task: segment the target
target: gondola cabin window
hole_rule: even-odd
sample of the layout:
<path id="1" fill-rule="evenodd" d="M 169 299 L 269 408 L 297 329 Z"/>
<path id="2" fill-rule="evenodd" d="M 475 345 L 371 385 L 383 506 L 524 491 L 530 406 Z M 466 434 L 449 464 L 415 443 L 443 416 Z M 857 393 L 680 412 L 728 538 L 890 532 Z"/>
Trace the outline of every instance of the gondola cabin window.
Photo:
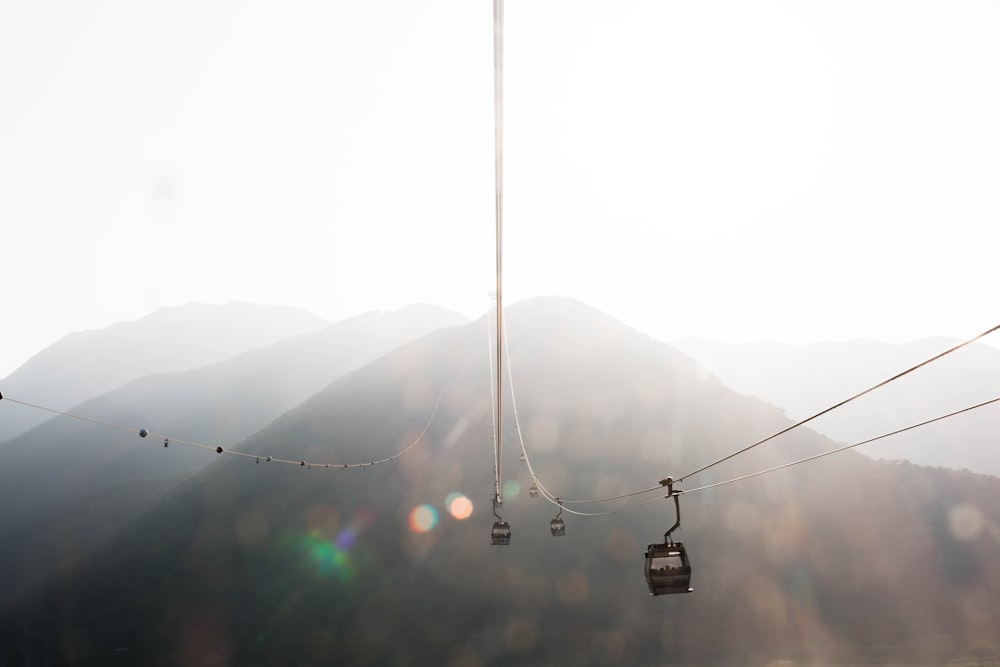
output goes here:
<path id="1" fill-rule="evenodd" d="M 652 570 L 660 572 L 674 571 L 684 567 L 684 564 L 678 552 L 667 556 L 657 557 L 652 559 Z"/>

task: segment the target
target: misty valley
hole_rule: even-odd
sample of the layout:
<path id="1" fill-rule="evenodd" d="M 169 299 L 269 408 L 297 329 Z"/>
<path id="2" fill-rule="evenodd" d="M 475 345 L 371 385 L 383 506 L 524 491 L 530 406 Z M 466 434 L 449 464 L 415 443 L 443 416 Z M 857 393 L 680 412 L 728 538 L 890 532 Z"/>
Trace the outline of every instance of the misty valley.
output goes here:
<path id="1" fill-rule="evenodd" d="M 1000 482 L 992 475 L 990 410 L 942 422 L 921 447 L 948 447 L 949 433 L 960 433 L 967 451 L 983 451 L 983 473 L 872 457 L 855 450 L 679 497 L 682 523 L 672 536 L 686 544 L 691 594 L 650 596 L 643 552 L 675 522 L 675 509 L 658 482 L 718 459 L 794 423 L 782 405 L 731 388 L 694 358 L 572 299 L 534 298 L 508 307 L 509 375 L 504 374 L 503 520 L 510 526 L 508 546 L 490 545 L 494 421 L 489 326 L 429 305 L 369 314 L 330 324 L 300 316 L 295 327 L 227 354 L 190 348 L 197 331 L 224 330 L 230 307 L 166 309 L 143 320 L 64 339 L 0 383 L 0 508 L 0 609 L 0 664 L 337 664 L 410 665 L 994 664 L 1000 657 L 1000 573 L 995 567 Z M 684 482 L 683 491 L 739 478 L 843 446 L 819 432 L 820 423 L 789 432 Z M 538 494 L 528 466 L 559 499 L 623 498 L 566 513 Z M 274 320 L 269 309 L 242 304 L 241 325 Z M 58 385 L 72 357 L 75 393 L 47 395 L 46 387 Z M 9 399 L 38 403 L 93 421 L 44 414 Z M 932 387 L 917 381 L 913 394 L 933 407 Z M 107 359 L 125 340 L 129 350 L 102 376 Z M 980 364 L 996 364 L 995 354 L 972 345 Z M 148 438 L 106 424 L 148 429 Z M 903 382 L 893 399 L 906 411 Z M 166 325 L 174 343 L 154 337 Z M 148 369 L 154 359 L 171 359 L 166 367 Z M 185 438 L 211 447 L 184 447 Z"/>

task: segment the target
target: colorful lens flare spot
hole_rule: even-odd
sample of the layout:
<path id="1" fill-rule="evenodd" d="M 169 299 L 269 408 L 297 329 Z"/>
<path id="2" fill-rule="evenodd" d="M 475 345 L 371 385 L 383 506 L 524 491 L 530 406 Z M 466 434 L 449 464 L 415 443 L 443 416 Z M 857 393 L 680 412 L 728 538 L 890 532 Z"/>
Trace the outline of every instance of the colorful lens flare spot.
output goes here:
<path id="1" fill-rule="evenodd" d="M 445 506 L 452 517 L 459 520 L 463 520 L 469 518 L 473 511 L 473 504 L 471 500 L 463 494 L 458 492 L 455 492 L 448 495 L 445 502 Z"/>
<path id="2" fill-rule="evenodd" d="M 333 576 L 344 582 L 351 582 L 356 577 L 356 569 L 347 551 L 337 546 L 333 543 L 316 534 L 312 534 L 301 538 L 300 547 L 307 555 L 318 573 L 323 576 Z"/>
<path id="3" fill-rule="evenodd" d="M 334 543 L 337 547 L 345 551 L 351 549 L 357 541 L 357 532 L 349 527 L 340 531 L 337 536 Z"/>
<path id="4" fill-rule="evenodd" d="M 359 569 L 360 565 L 371 560 L 365 552 L 361 540 L 364 530 L 376 520 L 374 512 L 366 508 L 359 508 L 346 526 L 340 526 L 339 514 L 332 508 L 316 506 L 310 512 L 310 522 L 315 526 L 306 534 L 287 533 L 281 538 L 277 547 L 278 553 L 290 551 L 296 552 L 310 571 L 324 579 L 333 579 L 346 584 L 352 583 L 360 576 Z M 363 553 L 352 555 L 360 547 Z"/>
<path id="5" fill-rule="evenodd" d="M 508 480 L 503 483 L 502 492 L 503 497 L 506 499 L 515 500 L 521 489 L 520 483 L 516 480 Z"/>
<path id="6" fill-rule="evenodd" d="M 409 514 L 409 520 L 410 528 L 413 532 L 420 533 L 424 533 L 433 529 L 436 525 L 438 521 L 438 514 L 434 507 L 426 504 L 415 507 Z"/>

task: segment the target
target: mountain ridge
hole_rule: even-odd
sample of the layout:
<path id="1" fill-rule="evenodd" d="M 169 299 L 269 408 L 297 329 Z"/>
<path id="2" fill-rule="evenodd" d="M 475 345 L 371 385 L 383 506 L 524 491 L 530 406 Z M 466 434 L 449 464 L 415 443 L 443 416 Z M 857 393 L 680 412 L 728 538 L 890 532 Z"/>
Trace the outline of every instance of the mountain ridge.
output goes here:
<path id="1" fill-rule="evenodd" d="M 73 408 L 72 413 L 103 422 L 193 441 L 228 448 L 344 374 L 362 366 L 407 341 L 465 321 L 462 316 L 434 306 L 420 305 L 389 313 L 371 312 L 200 368 L 145 376 Z M 103 493 L 104 505 L 114 502 L 117 486 L 130 497 L 130 480 L 146 480 L 150 494 L 129 498 L 127 511 L 109 514 L 109 522 L 119 527 L 161 494 L 212 460 L 205 451 L 177 443 L 165 449 L 159 441 L 58 415 L 1 446 L 5 464 L 0 469 L 0 532 L 9 548 L 0 557 L 0 590 L 4 597 L 18 595 L 51 573 L 46 559 L 31 559 L 25 554 L 55 549 L 54 536 L 75 534 L 74 545 L 66 554 L 81 554 L 96 546 L 91 537 L 112 535 L 114 528 L 86 529 L 87 522 L 70 523 L 56 531 L 60 511 Z M 0 400 L 0 418 L 26 407 Z M 5 567 L 13 561 L 31 564 L 20 568 Z"/>
<path id="2" fill-rule="evenodd" d="M 417 339 L 345 375 L 237 445 L 244 452 L 339 463 L 372 461 L 399 452 L 427 427 L 415 448 L 392 463 L 348 470 L 271 464 L 221 455 L 157 503 L 108 546 L 0 618 L 0 656 L 17 663 L 61 655 L 62 661 L 159 664 L 214 661 L 223 664 L 543 664 L 770 664 L 779 659 L 807 664 L 937 662 L 998 655 L 1000 576 L 992 567 L 1000 481 L 967 473 L 878 461 L 850 452 L 735 484 L 681 496 L 684 540 L 694 563 L 692 596 L 649 598 L 641 567 L 643 545 L 660 539 L 674 518 L 671 504 L 590 518 L 565 513 L 567 536 L 551 538 L 547 524 L 558 508 L 523 492 L 531 480 L 513 442 L 505 451 L 506 502 L 499 511 L 513 526 L 510 547 L 490 547 L 492 464 L 490 365 L 483 319 Z M 560 498 L 606 497 L 651 486 L 666 473 L 679 475 L 791 423 L 777 408 L 729 389 L 673 348 L 571 302 L 544 300 L 511 307 L 507 321 L 519 427 L 536 473 Z M 719 481 L 836 444 L 805 428 L 698 476 L 697 484 Z M 445 500 L 461 492 L 475 505 L 469 520 L 450 516 Z M 411 517 L 421 507 L 436 510 L 437 526 L 417 530 Z M 510 400 L 503 421 L 515 419 Z"/>
<path id="3" fill-rule="evenodd" d="M 73 332 L 37 353 L 3 379 L 1 387 L 8 395 L 39 402 L 58 410 L 66 410 L 79 403 L 105 393 L 144 375 L 197 368 L 294 335 L 323 328 L 331 323 L 302 309 L 282 306 L 262 306 L 245 302 L 231 302 L 222 306 L 193 302 L 183 306 L 164 307 L 135 320 L 114 323 L 104 328 Z M 0 445 L 46 420 L 45 414 L 25 411 L 5 418 L 0 424 Z"/>

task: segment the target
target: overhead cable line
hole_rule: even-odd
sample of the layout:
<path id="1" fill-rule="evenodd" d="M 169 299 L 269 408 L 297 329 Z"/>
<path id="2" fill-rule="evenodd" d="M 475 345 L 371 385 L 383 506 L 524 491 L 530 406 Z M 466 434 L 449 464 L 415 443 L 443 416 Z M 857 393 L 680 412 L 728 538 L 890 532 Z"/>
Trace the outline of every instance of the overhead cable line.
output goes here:
<path id="1" fill-rule="evenodd" d="M 506 356 L 511 408 L 522 455 L 532 481 L 538 488 L 542 496 L 551 504 L 561 507 L 563 511 L 580 516 L 603 516 L 637 509 L 661 499 L 657 498 L 635 505 L 603 512 L 582 512 L 565 507 L 565 503 L 596 503 L 629 497 L 650 491 L 655 489 L 649 489 L 640 492 L 600 499 L 577 501 L 568 501 L 558 497 L 547 488 L 539 478 L 535 471 L 526 447 L 520 425 L 519 415 L 517 410 L 513 376 L 510 363 L 509 339 L 505 323 L 503 335 Z M 656 489 L 663 488 L 659 486 Z"/>
<path id="2" fill-rule="evenodd" d="M 858 442 L 840 447 L 808 457 L 723 481 L 685 490 L 674 490 L 675 495 L 694 493 L 760 476 L 828 456 L 837 453 L 871 443 L 966 413 L 1000 402 L 1000 396 L 992 399 L 985 401 L 898 429 Z M 563 507 L 564 511 L 580 516 L 591 517 L 625 512 L 634 510 L 661 500 L 670 499 L 670 495 L 651 499 L 642 503 L 604 512 L 589 513 L 577 511 Z M 619 496 L 612 497 L 603 500 L 612 500 L 627 497 L 634 494 L 626 494 Z M 597 500 L 576 502 L 599 502 Z M 567 503 L 566 499 L 560 503 Z"/>
<path id="3" fill-rule="evenodd" d="M 980 334 L 962 342 L 931 357 L 818 413 L 785 428 L 736 452 L 674 480 L 676 484 L 695 475 L 786 433 L 854 400 L 939 359 L 988 335 L 1000 329 L 1000 323 Z M 666 480 L 662 480 L 658 486 L 606 498 L 582 500 L 562 500 L 567 504 L 578 504 L 603 502 L 641 495 L 662 489 L 665 484 Z M 887 434 L 873 440 L 882 438 L 893 434 Z M 866 443 L 858 443 L 852 446 L 858 446 Z M 758 475 L 764 473 L 754 473 Z M 694 490 L 684 492 L 689 493 Z"/>
<path id="4" fill-rule="evenodd" d="M 502 269 L 503 174 L 503 0 L 493 0 L 494 99 L 495 216 L 496 288 L 496 377 L 494 439 L 495 466 L 494 471 L 494 490 L 492 500 L 492 508 L 495 521 L 491 530 L 491 545 L 510 545 L 511 527 L 498 513 L 498 508 L 503 504 L 502 487 L 503 414 L 502 409 L 502 348 L 501 340 L 503 325 Z"/>
<path id="5" fill-rule="evenodd" d="M 793 424 L 771 435 L 676 479 L 677 483 L 733 458 L 811 421 L 900 378 L 980 339 L 1000 329 L 1000 323 L 982 333 L 956 345 L 925 360 L 883 381 L 849 397 L 807 418 Z"/>
<path id="6" fill-rule="evenodd" d="M 489 379 L 490 391 L 490 410 L 492 421 L 492 428 L 494 463 L 494 500 L 501 497 L 500 479 L 499 470 L 498 430 L 499 416 L 497 412 L 497 402 L 496 397 L 497 387 L 494 383 L 494 367 L 493 346 L 492 323 L 489 316 L 491 309 L 495 306 L 495 302 L 492 298 L 488 305 L 486 321 L 487 329 L 488 354 L 490 375 Z"/>
<path id="7" fill-rule="evenodd" d="M 520 427 L 520 421 L 517 409 L 513 378 L 510 363 L 509 339 L 506 327 L 506 322 L 504 322 L 503 329 L 503 342 L 506 354 L 508 381 L 508 386 L 510 393 L 510 397 L 511 409 L 514 420 L 515 431 L 517 435 L 520 447 L 521 454 L 527 467 L 533 482 L 539 489 L 543 496 L 550 502 L 557 504 L 556 497 L 548 491 L 538 478 L 534 470 L 524 442 L 523 434 Z"/>
<path id="8" fill-rule="evenodd" d="M 678 484 L 685 479 L 758 446 L 881 387 L 970 344 L 1000 329 L 1000 325 L 996 325 L 980 334 L 953 346 L 911 367 L 836 404 L 719 460 L 673 481 Z M 562 506 L 568 513 L 579 514 L 564 506 L 570 504 L 593 504 L 614 501 L 658 491 L 666 487 L 667 479 L 661 480 L 658 485 L 644 489 L 608 497 L 589 499 L 569 499 L 557 498 L 543 486 L 534 471 L 524 445 L 523 438 L 518 427 L 518 434 L 521 439 L 521 445 L 532 479 L 549 502 Z M 990 404 L 1000 399 L 996 399 L 973 406 L 861 442 L 787 464 L 731 480 L 689 490 L 679 493 L 690 493 L 788 467 L 847 449 L 859 446 Z M 510 383 L 513 403 L 513 383 L 511 378 Z M 625 509 L 633 509 L 645 505 L 645 503 Z M 590 514 L 582 513 L 585 517 Z"/>
<path id="9" fill-rule="evenodd" d="M 583 513 L 564 507 L 568 504 L 596 504 L 638 496 L 660 490 L 667 486 L 667 480 L 663 478 L 657 486 L 607 497 L 588 499 L 563 499 L 549 491 L 537 476 L 526 449 L 517 411 L 513 377 L 510 364 L 509 339 L 504 322 L 503 333 L 503 344 L 506 349 L 508 380 L 515 426 L 521 450 L 532 481 L 546 500 L 570 513 L 585 516 L 601 515 L 607 513 Z M 673 481 L 678 484 L 685 479 L 762 444 L 910 373 L 982 338 L 1000 329 L 999 324 L 980 334 L 941 352 L 808 418 L 796 423 L 741 450 Z M 1000 399 L 994 399 L 868 440 L 753 474 L 699 488 L 678 492 L 689 493 L 778 470 L 868 443 L 990 404 Z M 643 503 L 621 510 L 635 509 L 649 503 Z"/>
<path id="10" fill-rule="evenodd" d="M 219 454 L 225 454 L 255 459 L 257 463 L 261 462 L 286 464 L 310 468 L 314 467 L 340 469 L 369 467 L 396 460 L 408 452 L 423 439 L 431 425 L 441 402 L 445 385 L 442 384 L 432 411 L 423 429 L 418 436 L 403 449 L 388 457 L 355 463 L 335 463 L 315 461 L 282 459 L 260 454 L 255 454 L 224 448 L 222 446 L 206 444 L 151 432 L 144 428 L 134 428 L 99 420 L 5 396 L 0 392 L 1 400 L 52 413 L 57 415 L 136 434 L 142 438 L 150 437 L 163 440 L 163 446 L 167 447 L 171 444 L 179 444 L 214 451 Z"/>
<path id="11" fill-rule="evenodd" d="M 930 419 L 874 437 L 808 457 L 753 473 L 691 489 L 683 490 L 675 490 L 675 494 L 689 494 L 760 476 L 821 458 L 909 431 L 993 404 L 1000 403 L 1000 396 L 992 399 L 970 406 Z M 631 511 L 670 497 L 670 495 L 651 499 L 642 503 L 604 512 L 581 512 L 568 508 L 563 507 L 564 511 L 578 516 L 589 517 L 603 516 Z M 625 498 L 635 494 L 626 494 L 601 500 L 611 500 Z M 599 502 L 600 500 L 575 501 L 578 502 Z M 563 504 L 569 501 L 557 499 Z"/>
<path id="12" fill-rule="evenodd" d="M 667 485 L 663 482 L 654 487 L 650 487 L 645 489 L 608 497 L 592 499 L 569 500 L 563 499 L 561 502 L 571 504 L 587 504 L 607 502 L 637 496 L 663 489 Z"/>
<path id="13" fill-rule="evenodd" d="M 691 489 L 679 492 L 684 494 L 688 494 L 759 476 L 810 461 L 853 448 L 857 447 L 930 424 L 995 403 L 1000 402 L 1000 396 L 990 400 L 943 415 L 859 442 L 841 447 L 795 461 L 753 473 Z"/>
<path id="14" fill-rule="evenodd" d="M 494 118 L 495 218 L 496 282 L 496 338 L 497 342 L 496 355 L 496 398 L 495 451 L 496 451 L 494 505 L 502 504 L 502 370 L 502 349 L 501 340 L 503 324 L 502 265 L 503 187 L 503 0 L 493 0 L 493 21 L 494 35 L 493 42 L 494 64 Z"/>
<path id="15" fill-rule="evenodd" d="M 665 499 L 667 496 L 662 497 L 656 497 L 637 504 L 616 509 L 599 512 L 585 512 L 574 510 L 570 508 L 562 507 L 562 510 L 574 515 L 584 517 L 594 517 L 605 516 L 627 512 L 635 510 Z M 564 504 L 566 501 L 562 501 Z M 553 504 L 559 504 L 558 502 Z"/>
<path id="16" fill-rule="evenodd" d="M 0 400 L 4 400 L 35 409 L 73 418 L 82 421 L 102 426 L 139 434 L 142 429 L 131 428 L 87 417 L 72 414 L 48 407 L 32 403 L 11 398 L 0 393 Z"/>

